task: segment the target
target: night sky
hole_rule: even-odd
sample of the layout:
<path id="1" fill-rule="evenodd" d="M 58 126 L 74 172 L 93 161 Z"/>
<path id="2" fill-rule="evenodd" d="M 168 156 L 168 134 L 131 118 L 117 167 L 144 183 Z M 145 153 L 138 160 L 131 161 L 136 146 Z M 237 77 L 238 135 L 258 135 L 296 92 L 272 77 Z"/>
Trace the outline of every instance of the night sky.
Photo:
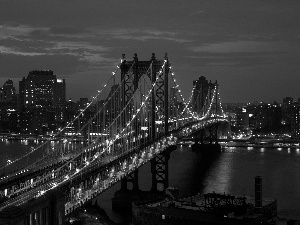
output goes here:
<path id="1" fill-rule="evenodd" d="M 123 52 L 128 60 L 132 60 L 133 54 L 137 52 L 139 60 L 150 60 L 152 52 L 156 53 L 157 59 L 162 59 L 167 52 L 178 82 L 186 98 L 192 87 L 192 81 L 200 76 L 204 76 L 213 81 L 218 80 L 222 102 L 249 102 L 260 101 L 271 102 L 275 101 L 282 102 L 283 97 L 290 96 L 297 100 L 300 94 L 300 0 L 150 0 L 146 1 L 136 0 L 31 0 L 0 0 L 0 86 L 10 77 L 18 89 L 18 81 L 27 76 L 29 71 L 46 69 L 53 70 L 57 77 L 66 79 L 67 87 L 67 98 L 77 101 L 81 97 L 90 97 L 95 95 L 101 84 L 106 81 L 118 63 Z"/>

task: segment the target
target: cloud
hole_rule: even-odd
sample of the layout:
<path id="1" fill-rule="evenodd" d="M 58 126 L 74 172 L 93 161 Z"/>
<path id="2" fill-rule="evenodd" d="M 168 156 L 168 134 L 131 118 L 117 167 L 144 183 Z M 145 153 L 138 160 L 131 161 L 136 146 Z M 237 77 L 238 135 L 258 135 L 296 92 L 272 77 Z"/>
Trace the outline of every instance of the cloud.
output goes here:
<path id="1" fill-rule="evenodd" d="M 101 30 L 97 33 L 101 36 L 105 36 L 110 37 L 116 39 L 135 40 L 140 41 L 159 40 L 163 40 L 180 43 L 187 43 L 192 41 L 185 38 L 181 38 L 178 33 L 169 31 L 156 30 L 148 29 L 113 29 L 111 30 L 107 30 L 105 31 Z"/>
<path id="2" fill-rule="evenodd" d="M 23 25 L 7 24 L 5 25 L 0 25 L 0 35 L 1 39 L 10 37 L 19 36 L 26 36 L 35 30 L 36 28 L 28 26 Z"/>
<path id="3" fill-rule="evenodd" d="M 216 66 L 243 67 L 263 65 L 272 64 L 276 64 L 280 60 L 286 57 L 287 54 L 283 52 L 239 52 L 224 52 L 220 53 L 212 52 L 198 52 L 194 55 L 190 55 L 186 57 L 192 61 L 197 61 L 197 65 L 206 66 L 212 66 L 212 67 Z"/>
<path id="4" fill-rule="evenodd" d="M 165 31 L 155 30 L 146 30 L 142 32 L 147 33 L 151 35 L 159 36 L 166 35 L 171 36 L 175 36 L 176 34 L 176 32 Z"/>
<path id="5" fill-rule="evenodd" d="M 189 14 L 191 15 L 189 16 L 194 16 L 204 13 L 204 10 L 198 10 Z"/>
<path id="6" fill-rule="evenodd" d="M 0 66 L 2 69 L 0 76 L 5 77 L 21 77 L 26 75 L 29 71 L 37 69 L 38 70 L 49 69 L 54 71 L 57 73 L 62 74 L 71 75 L 80 71 L 84 71 L 89 65 L 88 61 L 83 61 L 79 58 L 75 56 L 66 54 L 64 55 L 59 54 L 47 55 L 32 55 L 30 56 L 22 54 L 0 54 Z M 5 66 L 7 65 L 12 65 L 9 67 Z"/>
<path id="7" fill-rule="evenodd" d="M 52 27 L 49 29 L 49 33 L 56 34 L 69 34 L 74 35 L 78 34 L 87 33 L 88 31 L 88 30 L 84 28 L 74 27 Z"/>
<path id="8" fill-rule="evenodd" d="M 93 52 L 102 52 L 109 51 L 109 48 L 107 47 L 95 45 L 91 44 L 93 43 L 85 42 L 53 42 L 53 45 L 50 50 L 68 49 L 72 51 L 76 51 L 83 50 Z"/>
<path id="9" fill-rule="evenodd" d="M 221 53 L 239 53 L 246 52 L 250 53 L 263 52 L 277 52 L 280 50 L 285 52 L 286 46 L 281 46 L 276 44 L 278 43 L 268 42 L 246 41 L 235 41 L 233 42 L 227 42 L 208 44 L 200 46 L 197 46 L 189 47 L 190 50 L 194 52 L 200 52 Z"/>
<path id="10" fill-rule="evenodd" d="M 203 44 L 199 46 L 191 46 L 187 48 L 190 51 L 195 54 L 189 56 L 189 58 L 193 59 L 199 59 L 202 65 L 209 66 L 232 66 L 236 67 L 241 66 L 252 66 L 272 64 L 288 62 L 294 62 L 289 55 L 295 55 L 296 50 L 299 46 L 292 45 L 289 43 L 269 41 L 270 42 L 254 41 L 234 41 L 228 42 L 222 42 L 207 44 Z M 299 58 L 295 56 L 294 58 Z"/>
<path id="11" fill-rule="evenodd" d="M 0 53 L 5 54 L 3 55 L 8 54 L 20 55 L 25 56 L 36 56 L 45 55 L 45 53 L 31 52 L 22 52 L 12 48 L 1 46 L 0 47 Z"/>
<path id="12" fill-rule="evenodd" d="M 8 55 L 27 56 L 41 56 L 45 55 L 51 57 L 56 55 L 65 56 L 70 59 L 69 56 L 73 56 L 73 60 L 87 61 L 86 62 L 85 66 L 92 68 L 96 68 L 100 66 L 104 63 L 111 63 L 116 61 L 106 56 L 110 49 L 110 48 L 99 44 L 99 41 L 96 36 L 93 36 L 87 33 L 85 29 L 80 29 L 69 27 L 59 28 L 55 27 L 51 28 L 43 27 L 36 28 L 28 26 L 1 26 L 0 32 L 2 38 L 0 40 L 0 53 L 2 57 L 14 58 Z"/>
<path id="13" fill-rule="evenodd" d="M 49 48 L 54 46 L 53 43 L 47 41 L 41 40 L 37 40 L 26 37 L 20 36 L 16 36 L 14 37 L 9 37 L 0 39 L 0 46 L 12 49 L 15 49 L 16 51 L 31 52 L 38 52 L 43 53 L 45 48 Z"/>

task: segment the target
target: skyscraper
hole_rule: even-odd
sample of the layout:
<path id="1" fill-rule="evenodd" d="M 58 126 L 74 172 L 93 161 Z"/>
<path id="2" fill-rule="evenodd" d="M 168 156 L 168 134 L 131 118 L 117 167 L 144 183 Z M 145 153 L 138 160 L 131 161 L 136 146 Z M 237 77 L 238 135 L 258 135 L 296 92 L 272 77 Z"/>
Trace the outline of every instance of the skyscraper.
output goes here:
<path id="1" fill-rule="evenodd" d="M 0 102 L 10 102 L 14 99 L 13 98 L 16 94 L 15 87 L 13 85 L 13 81 L 10 79 L 9 79 L 4 83 L 3 88 L 0 88 Z"/>
<path id="2" fill-rule="evenodd" d="M 291 119 L 291 136 L 295 138 L 299 138 L 300 136 L 300 105 L 296 104 L 294 104 L 293 107 Z"/>
<path id="3" fill-rule="evenodd" d="M 56 79 L 54 82 L 54 92 L 53 96 L 54 100 L 53 105 L 56 107 L 62 107 L 66 102 L 66 86 L 65 79 Z"/>
<path id="4" fill-rule="evenodd" d="M 26 107 L 55 107 L 60 105 L 66 101 L 66 90 L 65 92 L 66 87 L 64 79 L 56 79 L 56 75 L 53 74 L 53 71 L 49 70 L 35 70 L 29 72 L 27 78 L 23 77 L 23 78 L 19 83 L 19 90 L 21 105 L 24 105 Z"/>
<path id="5" fill-rule="evenodd" d="M 282 108 L 282 121 L 281 121 L 283 128 L 284 131 L 288 133 L 291 133 L 292 120 L 294 104 L 293 99 L 292 97 L 286 97 L 283 99 Z"/>

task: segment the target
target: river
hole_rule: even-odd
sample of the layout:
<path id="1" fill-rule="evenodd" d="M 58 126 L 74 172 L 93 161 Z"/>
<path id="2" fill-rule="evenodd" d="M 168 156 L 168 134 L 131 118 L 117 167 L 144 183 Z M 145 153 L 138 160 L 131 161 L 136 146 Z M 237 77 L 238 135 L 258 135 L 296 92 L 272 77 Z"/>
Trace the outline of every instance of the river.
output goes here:
<path id="1" fill-rule="evenodd" d="M 254 178 L 258 175 L 262 177 L 263 185 L 263 197 L 277 199 L 278 217 L 300 219 L 300 149 L 276 148 L 231 147 L 224 148 L 221 153 L 212 159 L 197 152 L 192 152 L 190 148 L 186 145 L 182 146 L 178 145 L 177 150 L 171 153 L 171 157 L 169 163 L 169 182 L 170 186 L 179 188 L 180 193 L 180 197 L 187 197 L 193 195 L 211 192 L 226 193 L 234 195 L 239 195 L 254 196 Z M 0 155 L 2 159 L 0 163 L 1 165 L 6 158 L 15 158 L 27 151 L 32 146 L 37 144 L 33 142 L 0 141 Z M 115 191 L 120 188 L 120 182 L 98 197 L 98 204 L 106 211 L 110 218 L 117 221 L 121 220 L 118 214 L 111 211 L 111 200 Z M 151 182 L 150 163 L 148 163 L 140 169 L 139 178 L 139 185 L 142 190 L 149 190 L 151 187 Z"/>

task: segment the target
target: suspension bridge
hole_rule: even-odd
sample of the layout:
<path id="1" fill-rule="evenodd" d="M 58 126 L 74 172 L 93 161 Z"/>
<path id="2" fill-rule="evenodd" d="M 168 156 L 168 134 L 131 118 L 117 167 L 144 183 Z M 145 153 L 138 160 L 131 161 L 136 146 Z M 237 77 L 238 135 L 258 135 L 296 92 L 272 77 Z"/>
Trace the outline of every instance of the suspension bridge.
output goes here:
<path id="1" fill-rule="evenodd" d="M 70 120 L 46 141 L 13 161 L 0 170 L 0 188 L 0 220 L 12 224 L 40 225 L 61 224 L 66 216 L 93 199 L 121 180 L 122 188 L 127 189 L 127 182 L 132 182 L 134 188 L 137 184 L 137 172 L 139 167 L 151 160 L 152 182 L 152 191 L 163 190 L 168 187 L 168 169 L 167 162 L 171 152 L 175 149 L 178 141 L 183 138 L 195 136 L 195 142 L 203 142 L 204 130 L 209 128 L 209 136 L 210 144 L 217 144 L 217 135 L 218 125 L 228 122 L 222 109 L 217 81 L 210 84 L 204 96 L 200 96 L 194 85 L 189 99 L 185 100 L 182 94 L 171 65 L 166 54 L 163 60 L 157 60 L 154 53 L 149 61 L 139 61 L 135 53 L 132 61 L 126 61 L 124 53 L 119 63 L 107 82 L 103 84 L 88 104 L 80 109 L 77 115 L 73 115 Z M 200 107 L 197 98 L 203 99 Z"/>

